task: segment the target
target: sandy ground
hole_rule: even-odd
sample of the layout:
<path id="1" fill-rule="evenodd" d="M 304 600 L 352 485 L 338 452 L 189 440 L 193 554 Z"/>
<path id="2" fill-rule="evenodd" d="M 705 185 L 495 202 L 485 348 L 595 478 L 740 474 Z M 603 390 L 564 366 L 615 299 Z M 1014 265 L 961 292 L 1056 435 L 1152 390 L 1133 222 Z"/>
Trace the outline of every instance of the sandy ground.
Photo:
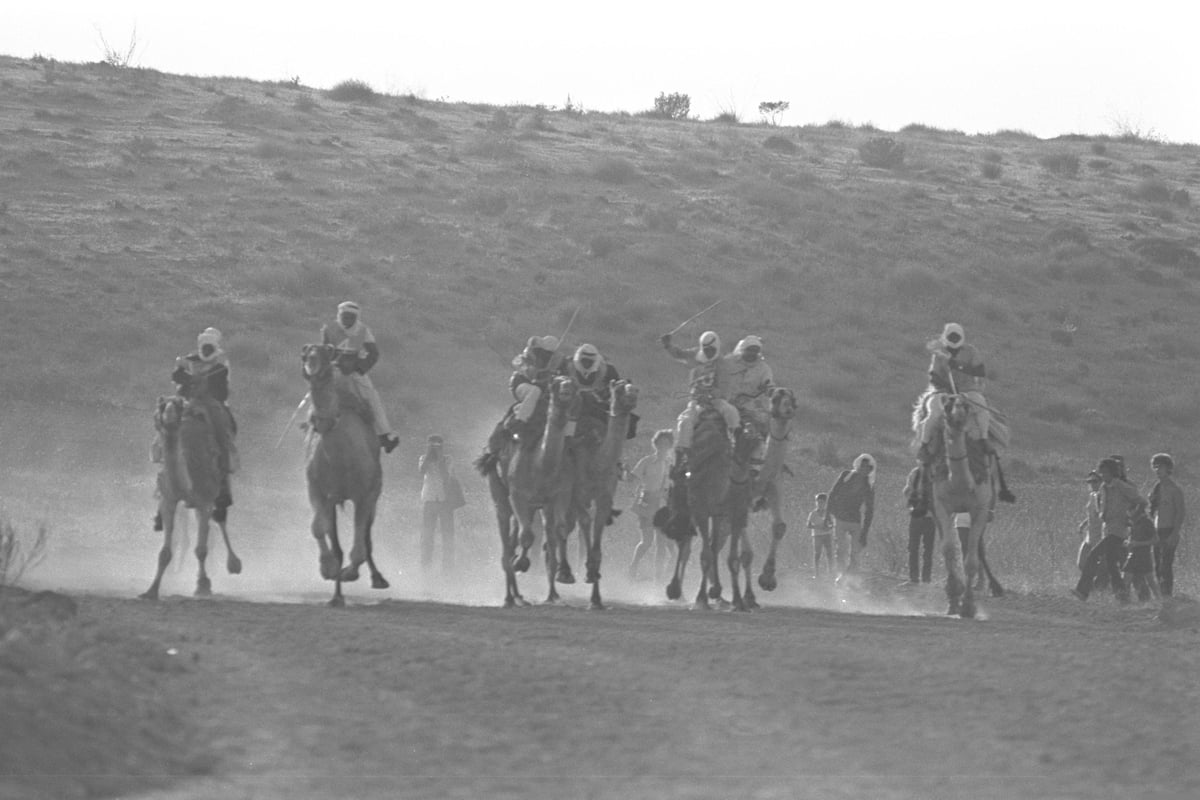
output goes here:
<path id="1" fill-rule="evenodd" d="M 182 800 L 205 798 L 583 797 L 748 798 L 801 797 L 1188 797 L 1200 792 L 1200 682 L 1200 620 L 1193 613 L 1165 623 L 1154 606 L 1122 608 L 1103 598 L 1084 606 L 1068 598 L 1023 595 L 985 601 L 986 620 L 965 621 L 943 617 L 938 589 L 905 593 L 782 589 L 756 614 L 702 612 L 634 595 L 650 586 L 613 581 L 609 611 L 586 611 L 586 587 L 568 588 L 568 606 L 514 609 L 351 595 L 347 609 L 327 609 L 322 593 L 277 602 L 234 591 L 207 601 L 172 595 L 158 603 L 98 594 L 77 595 L 78 613 L 63 625 L 87 639 L 94 670 L 78 663 L 33 677 L 0 670 L 10 700 L 38 694 L 47 715 L 20 718 L 63 758 L 5 759 L 0 796 L 38 798 L 109 796 Z M 129 683 L 111 694 L 127 718 L 59 702 L 91 681 L 108 686 L 116 669 Z M 94 713 L 103 751 L 87 772 L 72 772 L 71 750 L 96 746 L 94 734 L 74 717 Z M 14 753 L 11 728 L 0 753 Z"/>

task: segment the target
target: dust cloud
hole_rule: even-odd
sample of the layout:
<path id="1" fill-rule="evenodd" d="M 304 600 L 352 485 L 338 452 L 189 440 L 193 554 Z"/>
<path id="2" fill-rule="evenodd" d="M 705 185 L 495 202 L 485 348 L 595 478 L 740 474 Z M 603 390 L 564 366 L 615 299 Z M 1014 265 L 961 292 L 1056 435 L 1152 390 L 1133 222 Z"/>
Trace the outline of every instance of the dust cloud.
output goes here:
<path id="1" fill-rule="evenodd" d="M 61 414 L 12 414 L 0 426 L 6 448 L 0 460 L 4 475 L 0 511 L 19 531 L 30 535 L 42 524 L 50 531 L 44 559 L 22 576 L 22 584 L 35 589 L 134 597 L 147 589 L 153 577 L 163 535 L 152 530 L 156 467 L 148 461 L 152 430 L 147 409 L 107 409 L 84 417 L 76 407 Z M 447 565 L 439 536 L 431 565 L 421 565 L 421 506 L 416 462 L 424 448 L 424 433 L 409 436 L 397 452 L 384 458 L 384 488 L 373 533 L 375 562 L 391 586 L 385 590 L 371 590 L 366 568 L 359 581 L 342 585 L 348 605 L 400 600 L 498 607 L 505 597 L 495 517 L 485 483 L 470 464 L 494 422 L 481 420 L 446 436 L 448 447 L 469 504 L 457 514 L 454 566 Z M 215 597 L 252 602 L 324 603 L 332 596 L 333 584 L 320 578 L 304 475 L 305 448 L 301 433 L 288 433 L 276 447 L 287 420 L 284 416 L 245 423 L 239 441 L 242 457 L 228 525 L 231 544 L 244 566 L 239 576 L 226 572 L 226 548 L 214 525 L 206 564 Z M 780 549 L 779 588 L 772 593 L 753 587 L 763 607 L 800 607 L 861 614 L 922 615 L 944 611 L 938 586 L 903 595 L 854 578 L 837 585 L 808 577 L 800 557 L 800 543 L 785 541 Z M 605 531 L 601 592 L 605 604 L 687 609 L 696 595 L 698 562 L 693 552 L 681 601 L 669 601 L 664 591 L 669 574 L 653 578 L 654 552 L 645 555 L 636 581 L 627 572 L 640 535 L 636 518 L 630 511 Z M 174 556 L 162 583 L 162 597 L 192 596 L 197 575 L 195 522 L 189 511 L 178 509 Z M 586 607 L 591 595 L 577 533 L 572 535 L 568 556 L 578 583 L 557 586 L 565 604 Z M 539 546 L 534 546 L 531 571 L 518 576 L 520 590 L 529 603 L 541 603 L 549 590 Z M 755 580 L 767 549 L 766 522 L 754 517 Z M 344 548 L 349 550 L 352 528 L 351 513 L 344 509 L 338 522 Z M 621 487 L 617 506 L 632 505 L 632 488 Z M 721 575 L 726 600 L 730 597 L 728 571 L 722 558 Z"/>

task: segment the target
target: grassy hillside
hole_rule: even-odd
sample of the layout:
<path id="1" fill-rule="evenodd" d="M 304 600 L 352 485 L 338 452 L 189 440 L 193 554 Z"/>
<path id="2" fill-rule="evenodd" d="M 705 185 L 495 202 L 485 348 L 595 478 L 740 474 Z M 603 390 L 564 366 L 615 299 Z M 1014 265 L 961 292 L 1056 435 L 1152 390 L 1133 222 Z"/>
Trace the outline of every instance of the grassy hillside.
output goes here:
<path id="1" fill-rule="evenodd" d="M 171 362 L 207 324 L 224 330 L 235 371 L 236 407 L 268 442 L 306 388 L 297 373 L 297 353 L 343 298 L 359 299 L 385 353 L 374 375 L 411 448 L 431 430 L 455 430 L 468 451 L 506 403 L 507 360 L 528 334 L 558 333 L 578 306 L 573 342 L 593 341 L 644 388 L 641 412 L 649 428 L 665 425 L 679 408 L 684 371 L 659 351 L 656 337 L 710 302 L 725 301 L 683 337 L 714 326 L 730 345 L 747 332 L 763 334 L 778 380 L 803 398 L 801 458 L 871 449 L 888 465 L 906 465 L 909 404 L 925 382 L 926 342 L 950 319 L 962 322 L 995 374 L 988 396 L 1013 418 L 1016 479 L 1065 480 L 1106 452 L 1123 451 L 1138 463 L 1156 449 L 1172 448 L 1187 465 L 1200 451 L 1183 433 L 1200 421 L 1192 375 L 1200 357 L 1194 317 L 1200 277 L 1200 215 L 1191 201 L 1200 173 L 1198 146 L 1070 136 L 1047 142 L 1016 131 L 975 137 L 913 125 L 894 133 L 839 125 L 792 128 L 440 103 L 389 95 L 343 100 L 301 86 L 162 74 L 155 71 L 0 58 L 0 363 L 6 400 L 143 408 L 167 388 Z M 882 136 L 905 147 L 899 166 L 870 167 L 861 148 Z"/>

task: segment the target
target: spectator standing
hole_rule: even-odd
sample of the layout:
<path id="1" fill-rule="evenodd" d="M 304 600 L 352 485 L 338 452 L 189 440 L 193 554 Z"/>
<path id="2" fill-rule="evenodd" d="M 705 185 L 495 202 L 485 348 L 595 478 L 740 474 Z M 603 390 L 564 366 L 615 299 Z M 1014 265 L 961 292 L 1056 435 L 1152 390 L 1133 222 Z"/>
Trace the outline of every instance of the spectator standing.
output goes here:
<path id="1" fill-rule="evenodd" d="M 814 502 L 814 507 L 808 516 L 806 527 L 811 531 L 813 552 L 813 579 L 819 579 L 822 553 L 825 554 L 827 572 L 832 575 L 834 570 L 833 524 L 828 515 L 827 510 L 828 493 L 822 492 L 815 495 Z"/>
<path id="2" fill-rule="evenodd" d="M 1089 555 L 1079 580 L 1073 592 L 1080 600 L 1086 600 L 1092 589 L 1095 575 L 1102 570 L 1106 570 L 1114 592 L 1121 603 L 1129 603 L 1128 591 L 1124 584 L 1120 569 L 1125 556 L 1125 540 L 1128 535 L 1131 518 L 1135 509 L 1144 508 L 1147 504 L 1135 487 L 1120 477 L 1122 466 L 1115 458 L 1102 459 L 1096 469 L 1102 480 L 1100 491 L 1100 510 L 1102 525 L 1102 538 Z"/>
<path id="3" fill-rule="evenodd" d="M 1092 470 L 1085 479 L 1089 489 L 1087 501 L 1085 505 L 1085 516 L 1079 524 L 1078 531 L 1082 538 L 1077 557 L 1077 567 L 1082 573 L 1089 554 L 1102 538 L 1102 522 L 1100 512 L 1100 491 L 1102 480 L 1098 472 Z M 1094 579 L 1091 590 L 1102 590 L 1107 588 L 1107 572 L 1100 572 Z"/>
<path id="4" fill-rule="evenodd" d="M 1128 556 L 1124 565 L 1124 576 L 1129 586 L 1136 590 L 1139 602 L 1144 602 L 1161 597 L 1159 585 L 1155 577 L 1152 550 L 1157 537 L 1154 523 L 1143 507 L 1135 507 L 1132 514 L 1128 547 Z"/>
<path id="5" fill-rule="evenodd" d="M 871 455 L 863 453 L 855 459 L 851 469 L 842 472 L 828 494 L 826 520 L 835 520 L 834 535 L 836 547 L 836 556 L 839 572 L 856 571 L 861 551 L 865 549 L 869 530 L 873 517 L 874 502 L 875 460 Z"/>
<path id="6" fill-rule="evenodd" d="M 909 584 L 927 583 L 931 582 L 931 576 L 936 525 L 933 515 L 931 481 L 924 477 L 922 468 L 918 466 L 909 473 L 904 491 L 907 506 L 910 512 L 908 531 Z M 923 546 L 923 559 L 921 550 Z"/>
<path id="7" fill-rule="evenodd" d="M 426 453 L 420 457 L 418 468 L 422 480 L 421 497 L 423 509 L 420 546 L 422 570 L 428 571 L 433 566 L 436 532 L 440 530 L 442 538 L 442 567 L 445 572 L 454 568 L 455 554 L 455 535 L 454 512 L 464 504 L 461 487 L 453 473 L 450 459 L 444 452 L 444 440 L 441 435 L 435 434 L 428 437 Z"/>
<path id="8" fill-rule="evenodd" d="M 653 546 L 654 550 L 654 572 L 656 580 L 662 580 L 667 570 L 667 560 L 670 555 L 670 542 L 662 532 L 655 528 L 652 521 L 655 513 L 665 504 L 670 472 L 674 462 L 673 455 L 674 435 L 670 429 L 664 429 L 656 432 L 652 441 L 654 452 L 641 458 L 625 476 L 638 482 L 634 511 L 639 523 L 641 538 L 635 549 L 629 572 L 630 579 L 636 580 L 639 562 Z"/>
<path id="9" fill-rule="evenodd" d="M 1158 453 L 1151 458 L 1151 466 L 1158 480 L 1151 489 L 1149 501 L 1150 512 L 1156 531 L 1156 541 L 1153 546 L 1153 558 L 1155 571 L 1163 597 L 1171 597 L 1173 592 L 1173 567 L 1176 550 L 1180 540 L 1181 530 L 1185 517 L 1184 494 L 1173 478 L 1174 460 L 1168 453 Z"/>

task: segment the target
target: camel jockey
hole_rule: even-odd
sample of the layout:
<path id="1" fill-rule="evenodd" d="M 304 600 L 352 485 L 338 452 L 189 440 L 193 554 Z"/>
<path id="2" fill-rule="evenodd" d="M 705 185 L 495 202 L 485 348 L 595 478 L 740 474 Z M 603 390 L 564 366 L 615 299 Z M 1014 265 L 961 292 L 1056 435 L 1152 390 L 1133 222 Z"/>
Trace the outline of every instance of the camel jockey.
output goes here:
<path id="1" fill-rule="evenodd" d="M 604 358 L 595 346 L 587 343 L 578 346 L 571 360 L 563 365 L 562 373 L 573 380 L 578 385 L 582 400 L 581 417 L 590 417 L 603 421 L 606 425 L 611 408 L 611 385 L 620 379 L 619 373 L 613 364 Z M 632 413 L 626 438 L 632 438 L 636 436 L 637 415 Z"/>
<path id="2" fill-rule="evenodd" d="M 670 334 L 662 336 L 660 340 L 669 355 L 676 360 L 693 366 L 689 372 L 689 401 L 683 412 L 678 415 L 675 442 L 674 475 L 686 474 L 695 423 L 702 411 L 706 409 L 713 409 L 723 417 L 728 434 L 732 437 L 740 425 L 738 410 L 725 398 L 730 377 L 725 373 L 729 366 L 720 354 L 721 342 L 717 333 L 710 330 L 700 335 L 697 349 L 684 349 L 673 345 Z"/>
<path id="3" fill-rule="evenodd" d="M 981 391 L 986 377 L 985 367 L 976 348 L 966 342 L 964 329 L 960 324 L 951 322 L 946 324 L 939 338 L 929 343 L 932 354 L 929 370 L 930 385 L 936 392 L 961 394 L 969 401 L 972 411 L 967 424 L 967 436 L 987 443 L 991 419 L 987 403 Z M 928 405 L 928 413 L 923 426 L 918 459 L 927 463 L 929 456 L 929 445 L 935 433 L 939 431 L 944 412 L 941 402 L 930 401 Z"/>
<path id="4" fill-rule="evenodd" d="M 346 301 L 338 304 L 336 324 L 322 326 L 322 339 L 325 344 L 333 345 L 338 351 L 336 364 L 342 374 L 347 376 L 352 389 L 369 407 L 372 413 L 374 429 L 385 452 L 390 453 L 399 445 L 399 438 L 392 430 L 380 397 L 367 373 L 378 361 L 380 353 L 372 332 L 361 320 L 361 308 L 356 302 Z"/>
<path id="5" fill-rule="evenodd" d="M 514 438 L 520 441 L 532 441 L 537 438 L 538 431 L 533 421 L 535 413 L 554 376 L 558 371 L 557 354 L 560 344 L 558 337 L 548 335 L 530 337 L 521 353 L 512 359 L 514 370 L 509 381 L 509 388 L 515 401 L 494 428 L 483 453 L 476 463 L 478 468 L 485 473 L 498 461 L 500 451 L 506 439 Z"/>
<path id="6" fill-rule="evenodd" d="M 727 362 L 725 395 L 739 413 L 741 421 L 745 423 L 757 440 L 750 462 L 751 475 L 756 475 L 764 464 L 765 448 L 770 419 L 770 395 L 775 387 L 772 370 L 763 357 L 763 346 L 760 336 L 748 335 L 738 342 L 733 352 L 722 358 Z"/>
<path id="7" fill-rule="evenodd" d="M 228 405 L 229 391 L 229 361 L 222 347 L 222 333 L 217 329 L 209 326 L 197 336 L 197 351 L 176 359 L 171 378 L 176 385 L 176 395 L 190 401 L 209 401 L 214 403 L 225 413 L 214 415 L 212 421 L 218 449 L 218 465 L 222 475 L 222 484 L 214 504 L 213 519 L 224 523 L 227 508 L 233 504 L 229 476 L 238 469 L 239 461 L 234 438 L 237 432 L 236 422 Z M 155 462 L 162 461 L 162 444 L 157 439 L 152 454 Z M 156 514 L 154 530 L 162 530 L 162 517 Z"/>

